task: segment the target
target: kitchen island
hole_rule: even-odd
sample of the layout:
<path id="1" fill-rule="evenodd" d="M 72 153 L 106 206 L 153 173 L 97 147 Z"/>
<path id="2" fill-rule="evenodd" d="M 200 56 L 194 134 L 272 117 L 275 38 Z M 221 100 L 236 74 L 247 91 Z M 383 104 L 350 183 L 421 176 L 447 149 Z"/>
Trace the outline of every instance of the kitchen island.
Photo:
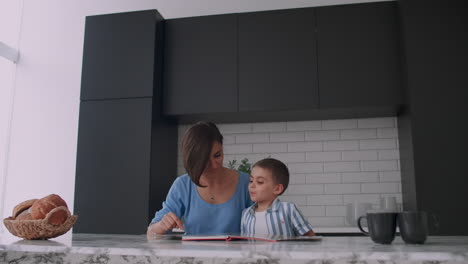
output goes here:
<path id="1" fill-rule="evenodd" d="M 8 233 L 2 233 L 0 237 L 0 263 L 153 263 L 163 263 L 167 264 L 186 263 L 208 263 L 212 264 L 223 263 L 322 263 L 330 264 L 347 263 L 374 263 L 378 264 L 391 263 L 468 263 L 468 237 L 429 237 L 425 245 L 407 245 L 398 236 L 391 245 L 382 245 L 373 243 L 368 237 L 323 237 L 322 241 L 304 242 L 255 242 L 251 241 L 211 242 L 201 242 L 173 240 L 163 236 L 158 239 L 148 241 L 145 235 L 127 235 L 67 234 L 55 239 L 30 241 L 17 238 L 12 236 Z"/>

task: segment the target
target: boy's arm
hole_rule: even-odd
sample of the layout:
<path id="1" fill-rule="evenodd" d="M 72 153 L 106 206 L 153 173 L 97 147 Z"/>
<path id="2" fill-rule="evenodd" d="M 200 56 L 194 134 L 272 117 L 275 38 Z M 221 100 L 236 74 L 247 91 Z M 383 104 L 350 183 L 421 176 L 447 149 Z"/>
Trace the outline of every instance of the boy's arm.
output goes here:
<path id="1" fill-rule="evenodd" d="M 241 226 L 240 231 L 241 229 L 241 235 L 245 235 L 246 234 L 245 223 L 245 213 L 247 209 L 248 211 L 248 208 L 247 208 L 243 209 L 243 210 L 241 214 Z"/>
<path id="2" fill-rule="evenodd" d="M 297 234 L 304 236 L 314 236 L 315 234 L 316 233 L 312 230 L 312 226 L 302 214 L 295 204 L 291 204 L 292 208 L 291 217 L 294 228 Z"/>

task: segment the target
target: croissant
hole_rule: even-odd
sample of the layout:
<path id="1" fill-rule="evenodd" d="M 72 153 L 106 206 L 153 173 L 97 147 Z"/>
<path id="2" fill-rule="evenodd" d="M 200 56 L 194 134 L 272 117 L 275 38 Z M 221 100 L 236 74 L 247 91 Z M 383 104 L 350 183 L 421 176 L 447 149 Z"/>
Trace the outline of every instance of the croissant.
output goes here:
<path id="1" fill-rule="evenodd" d="M 27 210 L 38 200 L 36 199 L 32 199 L 23 202 L 19 204 L 14 207 L 12 216 L 13 218 L 17 218 L 20 214 L 24 215 Z"/>
<path id="2" fill-rule="evenodd" d="M 31 215 L 33 219 L 44 219 L 49 212 L 55 208 L 62 206 L 63 206 L 68 209 L 66 202 L 59 196 L 55 194 L 51 194 L 34 202 L 31 208 Z M 65 221 L 66 217 L 62 220 Z"/>

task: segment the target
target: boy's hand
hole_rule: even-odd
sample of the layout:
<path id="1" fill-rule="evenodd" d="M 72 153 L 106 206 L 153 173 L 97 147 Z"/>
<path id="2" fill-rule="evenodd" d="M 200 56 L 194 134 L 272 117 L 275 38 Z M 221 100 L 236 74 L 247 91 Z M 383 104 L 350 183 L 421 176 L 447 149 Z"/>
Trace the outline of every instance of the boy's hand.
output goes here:
<path id="1" fill-rule="evenodd" d="M 305 236 L 315 236 L 316 235 L 314 231 L 313 230 L 309 230 L 309 231 L 302 235 Z"/>

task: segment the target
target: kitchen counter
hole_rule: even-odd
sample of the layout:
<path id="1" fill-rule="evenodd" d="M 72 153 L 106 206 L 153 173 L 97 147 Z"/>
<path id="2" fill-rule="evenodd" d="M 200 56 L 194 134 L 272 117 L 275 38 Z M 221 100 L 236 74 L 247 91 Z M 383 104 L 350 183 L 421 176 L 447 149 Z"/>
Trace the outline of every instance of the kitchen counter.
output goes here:
<path id="1" fill-rule="evenodd" d="M 335 264 L 342 263 L 374 263 L 379 264 L 394 263 L 468 263 L 468 237 L 429 237 L 425 245 L 406 245 L 398 236 L 391 245 L 382 245 L 373 243 L 368 237 L 323 237 L 322 241 L 306 242 L 253 242 L 249 241 L 213 242 L 198 242 L 174 240 L 169 240 L 167 236 L 157 240 L 148 241 L 145 235 L 118 235 L 66 234 L 56 239 L 31 241 L 19 239 L 3 232 L 0 236 L 0 263 L 153 263 L 211 263 L 318 263 Z"/>

